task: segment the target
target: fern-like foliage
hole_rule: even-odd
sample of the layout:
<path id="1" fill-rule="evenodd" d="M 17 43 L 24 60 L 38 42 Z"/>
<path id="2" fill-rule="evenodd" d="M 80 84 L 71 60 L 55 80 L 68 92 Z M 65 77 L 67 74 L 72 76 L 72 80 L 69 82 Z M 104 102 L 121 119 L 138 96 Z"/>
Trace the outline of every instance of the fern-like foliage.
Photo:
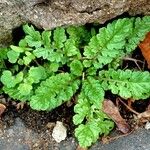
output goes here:
<path id="1" fill-rule="evenodd" d="M 107 135 L 115 124 L 112 121 L 102 110 L 102 105 L 105 95 L 105 91 L 109 90 L 113 93 L 125 99 L 132 98 L 138 100 L 150 97 L 150 73 L 147 71 L 119 70 L 118 68 L 121 64 L 122 58 L 127 55 L 132 53 L 138 45 L 141 40 L 143 40 L 147 32 L 150 32 L 150 16 L 146 16 L 142 18 L 125 18 L 116 20 L 104 27 L 99 29 L 98 33 L 94 27 L 90 28 L 85 26 L 72 26 L 64 28 L 60 27 L 50 31 L 38 31 L 31 25 L 27 24 L 23 26 L 23 31 L 25 32 L 25 36 L 20 40 L 18 45 L 12 45 L 8 48 L 3 48 L 0 52 L 0 68 L 1 76 L 0 78 L 3 92 L 15 100 L 19 100 L 24 102 L 28 102 L 32 109 L 39 110 L 46 110 L 50 111 L 70 100 L 75 95 L 76 99 L 74 109 L 75 114 L 73 118 L 73 121 L 76 126 L 75 135 L 79 142 L 80 146 L 85 147 L 91 146 L 102 134 Z"/>
<path id="2" fill-rule="evenodd" d="M 126 99 L 131 98 L 135 99 L 136 100 L 141 99 L 145 99 L 149 97 L 150 97 L 150 73 L 145 71 L 145 72 L 138 71 L 124 70 L 126 71 L 120 70 L 118 70 L 116 71 L 112 69 L 111 69 L 107 71 L 101 71 L 99 74 L 99 78 L 101 82 L 102 87 L 106 90 L 111 90 L 113 94 L 117 94 Z"/>
<path id="3" fill-rule="evenodd" d="M 59 106 L 63 103 L 71 99 L 71 98 L 74 94 L 78 88 L 80 81 L 78 80 L 74 80 L 73 82 L 71 76 L 67 73 L 62 73 L 55 76 L 50 77 L 45 81 L 41 82 L 41 85 L 36 89 L 35 93 L 36 94 L 31 97 L 30 105 L 33 109 L 40 110 L 51 110 Z"/>
<path id="4" fill-rule="evenodd" d="M 131 33 L 130 31 L 130 35 L 127 41 L 126 48 L 126 52 L 129 53 L 133 51 L 144 38 L 147 32 L 148 33 L 150 30 L 150 17 L 148 16 L 146 16 L 142 18 L 132 18 L 133 22 L 133 27 Z"/>
<path id="5" fill-rule="evenodd" d="M 100 134 L 108 134 L 111 129 L 112 129 L 114 125 L 112 121 L 101 111 L 102 107 L 102 102 L 104 98 L 104 91 L 99 81 L 91 77 L 88 77 L 83 83 L 81 92 L 78 98 L 78 102 L 74 108 L 74 110 L 76 114 L 73 118 L 73 120 L 74 124 L 79 125 L 76 129 L 75 132 L 75 136 L 78 138 L 80 146 L 85 147 L 89 146 L 93 143 L 96 142 L 99 137 Z M 86 123 L 85 121 L 86 119 Z"/>
<path id="6" fill-rule="evenodd" d="M 133 21 L 127 18 L 123 19 L 120 19 L 116 21 L 115 20 L 112 24 L 108 24 L 107 27 L 104 27 L 100 29 L 98 34 L 96 36 L 92 37 L 90 41 L 88 46 L 85 47 L 84 55 L 87 59 L 91 60 L 91 59 L 93 60 L 91 65 L 92 65 L 96 68 L 101 68 L 105 65 L 109 63 L 114 59 L 117 58 L 120 53 L 122 53 L 123 50 L 125 45 L 126 39 L 129 35 L 131 31 L 132 27 L 132 23 Z"/>
<path id="7" fill-rule="evenodd" d="M 8 95 L 14 99 L 20 100 L 23 101 L 29 101 L 34 92 L 34 90 L 39 83 L 41 81 L 47 78 L 47 74 L 45 68 L 44 68 L 40 66 L 38 67 L 31 67 L 28 72 L 29 73 L 25 73 L 22 71 L 20 72 L 16 75 L 12 75 L 12 72 L 8 70 L 3 71 L 3 73 L 1 77 L 1 81 L 5 86 L 4 85 L 3 89 Z"/>

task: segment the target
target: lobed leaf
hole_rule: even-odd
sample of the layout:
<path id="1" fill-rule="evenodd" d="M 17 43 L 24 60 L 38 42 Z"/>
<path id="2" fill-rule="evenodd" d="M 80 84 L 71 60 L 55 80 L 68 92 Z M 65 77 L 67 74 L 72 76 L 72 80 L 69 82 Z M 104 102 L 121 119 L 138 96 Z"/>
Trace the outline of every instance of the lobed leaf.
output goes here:
<path id="1" fill-rule="evenodd" d="M 54 31 L 54 47 L 58 49 L 62 48 L 64 45 L 65 40 L 66 42 L 66 38 L 65 29 L 64 28 L 56 28 Z"/>
<path id="2" fill-rule="evenodd" d="M 99 137 L 99 130 L 100 130 L 98 126 L 97 122 L 94 121 L 96 120 L 91 120 L 93 121 L 89 122 L 85 125 L 82 124 L 78 126 L 79 127 L 75 129 L 75 135 L 78 139 L 80 146 L 84 148 L 88 147 L 92 145 L 92 143 L 96 142 Z"/>
<path id="3" fill-rule="evenodd" d="M 78 88 L 79 81 L 78 80 L 72 81 L 71 76 L 67 73 L 62 73 L 54 76 L 49 77 L 46 81 L 41 82 L 40 86 L 36 89 L 35 94 L 31 98 L 30 104 L 31 108 L 38 110 L 50 110 L 55 108 L 59 106 L 66 101 L 70 100 L 71 98 Z"/>
<path id="4" fill-rule="evenodd" d="M 20 55 L 21 54 L 15 51 L 11 50 L 7 52 L 7 56 L 10 63 L 16 63 L 16 62 L 18 59 Z"/>
<path id="5" fill-rule="evenodd" d="M 133 23 L 132 32 L 131 30 L 130 34 L 128 38 L 128 41 L 126 45 L 126 51 L 127 53 L 131 53 L 136 48 L 140 42 L 141 41 L 145 38 L 147 32 L 148 33 L 150 30 L 150 16 L 146 16 L 142 18 L 136 17 L 138 18 L 132 18 L 133 21 L 134 19 L 134 25 Z"/>
<path id="6" fill-rule="evenodd" d="M 24 95 L 21 93 L 20 92 L 18 89 L 19 88 L 14 87 L 16 88 L 9 88 L 5 86 L 3 87 L 3 91 L 7 94 L 12 98 L 15 100 L 19 100 L 24 102 L 28 100 L 30 100 L 30 98 L 33 93 L 31 91 L 29 95 Z"/>
<path id="7" fill-rule="evenodd" d="M 73 117 L 74 124 L 79 124 L 83 121 L 86 116 L 91 115 L 89 114 L 93 111 L 91 111 L 91 106 L 95 109 L 100 109 L 102 106 L 102 102 L 104 99 L 104 90 L 103 90 L 99 81 L 94 79 L 95 78 L 89 77 L 88 76 L 87 80 L 83 81 L 82 90 L 78 98 L 78 102 L 74 108 L 74 112 L 77 114 Z"/>
<path id="8" fill-rule="evenodd" d="M 83 66 L 81 62 L 82 61 L 77 60 L 73 60 L 70 65 L 70 67 L 71 73 L 77 76 L 82 76 L 83 70 Z"/>
<path id="9" fill-rule="evenodd" d="M 41 40 L 41 36 L 39 31 L 36 31 L 32 25 L 30 26 L 27 24 L 23 26 L 23 29 L 25 33 L 31 37 L 33 37 L 31 38 L 35 41 L 40 41 Z"/>
<path id="10" fill-rule="evenodd" d="M 24 96 L 25 94 L 25 96 L 30 94 L 33 87 L 31 87 L 33 86 L 27 83 L 22 83 L 20 84 L 19 84 L 18 88 L 18 92 L 22 95 Z"/>
<path id="11" fill-rule="evenodd" d="M 79 51 L 79 50 L 76 46 L 75 41 L 72 39 L 68 39 L 65 43 L 65 45 L 64 50 L 66 54 L 68 57 L 78 55 L 76 54 L 80 54 Z"/>
<path id="12" fill-rule="evenodd" d="M 33 83 L 39 83 L 40 81 L 41 80 L 46 79 L 47 76 L 45 68 L 41 66 L 37 67 L 31 67 L 28 74 L 28 80 L 31 79 L 29 80 L 33 79 Z"/>
<path id="13" fill-rule="evenodd" d="M 50 40 L 51 35 L 51 31 L 43 31 L 42 34 L 42 38 L 44 47 L 46 48 L 50 48 L 51 46 L 51 38 Z"/>
<path id="14" fill-rule="evenodd" d="M 99 34 L 91 38 L 91 39 L 88 46 L 85 47 L 84 52 L 84 56 L 88 59 L 93 61 L 93 66 L 98 69 L 98 68 L 102 68 L 105 65 L 109 63 L 114 59 L 117 58 L 121 51 L 124 49 L 125 45 L 126 39 L 129 35 L 132 28 L 132 22 L 130 19 L 126 18 L 122 19 L 119 19 L 110 24 L 107 25 L 107 27 L 104 27 L 99 30 Z"/>
<path id="15" fill-rule="evenodd" d="M 75 125 L 79 125 L 75 130 L 75 135 L 78 140 L 81 147 L 86 147 L 91 146 L 92 143 L 96 142 L 96 141 L 99 137 L 100 134 L 108 134 L 112 129 L 114 125 L 112 121 L 110 121 L 106 115 L 101 111 L 102 109 L 102 103 L 104 99 L 104 90 L 103 90 L 99 81 L 91 77 L 86 77 L 88 78 L 84 81 L 83 82 L 82 89 L 80 94 L 78 97 L 78 101 L 74 108 L 74 112 L 76 113 L 73 117 L 73 121 Z M 82 122 L 85 122 L 85 124 L 82 124 Z"/>
<path id="16" fill-rule="evenodd" d="M 14 87 L 16 84 L 14 76 L 12 74 L 9 70 L 4 70 L 6 71 L 3 71 L 1 78 L 1 82 L 9 88 Z"/>
<path id="17" fill-rule="evenodd" d="M 86 148 L 92 145 L 92 143 L 95 143 L 98 139 L 100 134 L 102 134 L 106 135 L 113 129 L 114 125 L 114 123 L 110 120 L 108 118 L 103 112 L 98 112 L 97 115 L 98 117 L 93 118 L 90 120 L 85 123 L 87 124 L 80 124 L 75 130 L 75 135 L 77 138 L 81 147 Z"/>
<path id="18" fill-rule="evenodd" d="M 38 47 L 40 48 L 36 48 L 33 52 L 34 55 L 38 58 L 42 57 L 44 59 L 48 59 L 49 57 L 50 52 L 51 54 L 51 50 L 52 49 L 48 48 Z"/>
<path id="19" fill-rule="evenodd" d="M 105 90 L 111 90 L 113 94 L 117 94 L 126 99 L 128 98 L 139 99 L 145 99 L 149 97 L 150 95 L 150 73 L 146 71 L 145 72 L 137 71 L 126 70 L 124 71 L 122 70 L 118 70 L 116 71 L 112 69 L 107 70 L 109 71 L 100 71 L 99 76 L 99 78 L 101 82 L 104 89 Z"/>

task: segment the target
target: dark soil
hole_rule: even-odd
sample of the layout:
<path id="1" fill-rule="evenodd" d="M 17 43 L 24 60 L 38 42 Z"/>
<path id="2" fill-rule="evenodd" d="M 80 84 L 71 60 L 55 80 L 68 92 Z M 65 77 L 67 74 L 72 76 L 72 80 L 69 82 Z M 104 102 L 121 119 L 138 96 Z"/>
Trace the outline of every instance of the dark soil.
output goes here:
<path id="1" fill-rule="evenodd" d="M 67 128 L 67 137 L 66 141 L 73 137 L 74 128 L 75 128 L 72 122 L 73 110 L 73 106 L 68 107 L 66 104 L 64 104 L 56 109 L 50 112 L 35 111 L 29 108 L 29 106 L 25 105 L 24 105 L 23 109 L 21 109 L 17 110 L 16 105 L 17 107 L 18 102 L 12 101 L 11 102 L 9 98 L 5 100 L 5 104 L 7 107 L 5 111 L 2 115 L 0 122 L 1 139 L 6 139 L 10 141 L 11 141 L 14 135 L 14 140 L 17 139 L 16 142 L 19 140 L 19 142 L 28 146 L 27 150 L 28 149 L 37 149 L 41 150 L 52 149 L 58 149 L 59 145 L 59 144 L 54 141 L 51 135 L 52 134 L 52 130 L 56 122 L 57 121 L 61 121 Z M 24 150 L 24 148 L 19 148 L 16 150 Z M 3 101 L 4 102 L 4 98 L 1 98 Z M 73 140 L 70 141 L 74 143 L 75 144 Z M 12 133 L 14 134 L 10 133 L 10 132 L 14 132 Z"/>
<path id="2" fill-rule="evenodd" d="M 61 106 L 50 112 L 38 111 L 32 110 L 29 106 L 25 105 L 24 105 L 23 109 L 19 109 L 17 110 L 15 105 L 17 105 L 17 102 L 14 101 L 12 105 L 12 102 L 8 102 L 7 104 L 7 108 L 5 112 L 4 112 L 2 116 L 2 120 L 5 124 L 7 126 L 11 126 L 14 122 L 14 118 L 16 118 L 18 117 L 23 120 L 23 121 L 28 128 L 30 128 L 35 131 L 39 133 L 46 130 L 45 128 L 48 123 L 51 122 L 55 123 L 56 121 L 60 121 L 64 123 L 64 124 L 67 128 L 68 133 L 68 137 L 73 136 L 72 130 L 74 129 L 74 126 L 72 122 L 72 118 L 74 114 L 73 111 L 73 106 L 69 107 L 68 108 L 66 104 L 64 104 Z"/>

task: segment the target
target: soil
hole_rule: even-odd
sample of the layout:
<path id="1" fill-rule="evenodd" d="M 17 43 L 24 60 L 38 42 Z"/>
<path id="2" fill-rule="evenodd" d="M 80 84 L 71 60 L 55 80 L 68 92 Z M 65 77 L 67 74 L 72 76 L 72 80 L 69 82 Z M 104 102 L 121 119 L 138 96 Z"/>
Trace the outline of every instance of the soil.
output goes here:
<path id="1" fill-rule="evenodd" d="M 16 144 L 18 148 L 13 148 L 16 150 L 37 149 L 41 150 L 52 149 L 58 149 L 58 148 L 62 143 L 60 145 L 54 141 L 51 135 L 52 134 L 52 130 L 57 120 L 58 121 L 62 121 L 63 123 L 67 128 L 67 140 L 75 144 L 71 145 L 72 146 L 76 144 L 74 140 L 75 139 L 72 139 L 73 136 L 74 126 L 72 122 L 73 110 L 73 106 L 69 107 L 65 104 L 50 112 L 42 112 L 31 110 L 28 105 L 24 105 L 23 109 L 16 109 L 18 102 L 12 101 L 11 102 L 9 98 L 5 100 L 5 105 L 8 107 L 2 115 L 2 117 L 0 121 L 0 136 L 1 134 L 0 143 L 0 149 L 4 149 L 1 144 L 1 140 L 4 139 L 11 144 L 13 139 Z M 4 146 L 4 148 L 6 150 L 7 148 L 10 149 L 10 145 L 7 143 L 8 147 Z M 18 147 L 19 143 L 21 143 L 21 147 Z M 1 95 L 1 100 L 2 98 L 4 102 L 4 97 L 3 99 Z"/>

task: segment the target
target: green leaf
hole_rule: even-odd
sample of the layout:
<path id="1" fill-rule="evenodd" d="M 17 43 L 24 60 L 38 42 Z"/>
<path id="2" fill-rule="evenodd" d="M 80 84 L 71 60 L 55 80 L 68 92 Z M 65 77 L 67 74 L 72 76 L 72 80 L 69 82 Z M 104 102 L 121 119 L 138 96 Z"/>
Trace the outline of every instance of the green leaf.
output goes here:
<path id="1" fill-rule="evenodd" d="M 20 83 L 23 79 L 24 75 L 23 72 L 19 72 L 16 76 L 15 80 L 16 84 Z"/>
<path id="2" fill-rule="evenodd" d="M 78 102 L 75 106 L 74 108 L 74 112 L 76 113 L 73 117 L 73 121 L 75 125 L 77 125 L 81 123 L 82 123 L 82 121 L 86 118 L 84 117 L 88 116 L 89 113 L 90 115 L 91 107 L 90 109 L 90 104 L 88 100 L 84 94 L 82 93 L 81 92 L 78 98 Z"/>
<path id="3" fill-rule="evenodd" d="M 19 47 L 27 47 L 27 43 L 25 39 L 21 39 L 19 42 Z"/>
<path id="4" fill-rule="evenodd" d="M 66 53 L 68 57 L 76 55 L 80 52 L 79 51 L 75 44 L 75 41 L 72 39 L 68 39 L 65 43 L 65 48 L 64 46 L 65 53 Z"/>
<path id="5" fill-rule="evenodd" d="M 109 120 L 109 119 L 102 111 L 102 103 L 104 99 L 104 90 L 103 90 L 100 82 L 92 77 L 87 77 L 87 79 L 83 81 L 82 86 L 82 87 L 79 97 L 78 95 L 78 99 L 77 103 L 74 108 L 74 112 L 76 113 L 73 117 L 73 121 L 75 125 L 79 125 L 75 130 L 75 135 L 78 140 L 81 147 L 88 147 L 98 139 L 100 134 L 107 134 L 111 131 L 114 126 L 113 122 Z M 82 122 L 85 122 L 85 124 L 82 124 Z"/>
<path id="6" fill-rule="evenodd" d="M 5 71 L 6 67 L 5 60 L 7 60 L 7 53 L 9 50 L 9 48 L 0 48 L 0 74 L 4 69 Z M 0 88 L 0 94 L 2 90 Z"/>
<path id="7" fill-rule="evenodd" d="M 41 36 L 39 31 L 36 31 L 32 25 L 30 26 L 27 24 L 23 26 L 23 29 L 25 33 L 31 37 L 33 37 L 31 38 L 35 41 L 40 41 L 41 40 Z M 34 44 L 34 46 L 35 46 L 35 45 Z"/>
<path id="8" fill-rule="evenodd" d="M 126 39 L 129 35 L 132 28 L 132 20 L 128 19 L 129 18 L 125 18 L 123 19 L 119 19 L 110 24 L 107 25 L 107 27 L 104 27 L 99 30 L 99 34 L 91 38 L 91 39 L 88 46 L 85 47 L 84 56 L 88 59 L 93 60 L 93 66 L 98 69 L 98 68 L 102 68 L 105 65 L 112 62 L 113 60 L 114 59 L 118 57 L 118 56 L 125 46 Z"/>
<path id="9" fill-rule="evenodd" d="M 1 81 L 6 87 L 11 88 L 15 87 L 16 84 L 20 83 L 23 79 L 23 72 L 19 72 L 16 76 L 13 76 L 11 71 L 7 70 L 3 71 L 1 78 Z"/>
<path id="10" fill-rule="evenodd" d="M 67 28 L 67 32 L 69 35 L 69 39 L 71 39 L 76 42 L 77 45 L 81 44 L 79 43 L 86 44 L 88 42 L 89 42 L 91 36 L 89 32 L 88 31 L 85 26 L 71 26 Z"/>
<path id="11" fill-rule="evenodd" d="M 10 63 L 16 63 L 16 62 L 20 55 L 21 54 L 15 51 L 11 50 L 7 52 L 7 56 L 8 58 Z"/>
<path id="12" fill-rule="evenodd" d="M 31 61 L 35 59 L 35 57 L 32 53 L 28 52 L 25 52 L 26 56 L 23 57 L 23 60 L 25 65 L 29 65 Z"/>
<path id="13" fill-rule="evenodd" d="M 57 72 L 59 67 L 59 64 L 57 63 L 51 63 L 50 66 L 50 70 L 53 72 Z"/>
<path id="14" fill-rule="evenodd" d="M 14 76 L 12 76 L 12 73 L 8 70 L 4 70 L 6 71 L 3 71 L 1 78 L 1 82 L 6 86 L 9 88 L 14 87 L 15 87 L 16 84 Z"/>
<path id="15" fill-rule="evenodd" d="M 84 124 L 80 124 L 75 130 L 75 135 L 79 142 L 80 146 L 86 148 L 92 145 L 92 143 L 95 143 L 98 139 L 100 134 L 102 134 L 107 135 L 114 127 L 114 122 L 112 122 L 102 111 L 98 111 L 94 113 L 96 114 L 96 115 Z M 92 111 L 91 109 L 90 111 Z"/>
<path id="16" fill-rule="evenodd" d="M 66 41 L 65 29 L 61 28 L 56 28 L 54 31 L 54 47 L 57 49 L 59 49 L 63 47 L 64 46 L 64 42 Z"/>
<path id="17" fill-rule="evenodd" d="M 91 66 L 92 62 L 92 61 L 87 60 L 83 60 L 83 63 L 84 67 L 88 68 L 89 67 Z"/>
<path id="18" fill-rule="evenodd" d="M 75 135 L 77 138 L 81 147 L 86 148 L 90 146 L 91 146 L 92 143 L 96 142 L 96 141 L 99 137 L 99 128 L 97 122 L 96 123 L 93 119 L 93 121 L 89 122 L 85 125 L 81 124 L 80 126 L 79 124 L 79 127 L 75 129 Z"/>
<path id="19" fill-rule="evenodd" d="M 43 43 L 46 48 L 50 48 L 51 46 L 51 40 L 50 39 L 51 35 L 51 31 L 43 31 L 42 33 L 42 37 Z"/>
<path id="20" fill-rule="evenodd" d="M 30 100 L 30 95 L 21 95 L 23 94 L 19 92 L 18 88 L 14 87 L 16 88 L 9 88 L 5 86 L 4 85 L 3 90 L 4 92 L 9 95 L 9 96 L 15 100 L 23 101 L 24 102 L 28 100 Z"/>
<path id="21" fill-rule="evenodd" d="M 47 48 L 39 47 L 40 48 L 35 48 L 37 49 L 33 51 L 34 55 L 38 58 L 42 57 L 44 59 L 48 59 L 50 52 L 51 54 L 51 49 Z"/>
<path id="22" fill-rule="evenodd" d="M 146 33 L 150 32 L 150 17 L 148 16 L 146 16 L 142 18 L 136 17 L 138 18 L 133 18 L 131 19 L 135 21 L 134 22 L 132 30 L 130 33 L 127 44 L 126 45 L 126 51 L 128 54 L 132 52 L 137 47 L 140 42 L 140 41 L 144 40 Z"/>
<path id="23" fill-rule="evenodd" d="M 32 37 L 28 35 L 25 37 L 25 39 L 27 43 L 30 47 L 37 47 L 35 48 L 41 47 L 42 43 L 42 41 L 41 40 L 37 40 Z"/>
<path id="24" fill-rule="evenodd" d="M 18 88 L 18 91 L 22 94 L 20 95 L 26 96 L 24 95 L 29 95 L 32 89 L 32 86 L 29 84 L 25 83 L 21 83 Z"/>
<path id="25" fill-rule="evenodd" d="M 9 47 L 14 51 L 18 53 L 21 53 L 25 51 L 25 48 L 20 47 L 12 45 Z"/>
<path id="26" fill-rule="evenodd" d="M 9 48 L 0 48 L 0 60 L 4 60 L 7 59 L 7 53 L 9 50 Z"/>
<path id="27" fill-rule="evenodd" d="M 47 59 L 52 62 L 56 62 L 57 63 L 62 62 L 63 56 L 63 52 L 62 54 L 59 50 L 58 52 L 54 52 L 50 53 L 48 58 Z"/>
<path id="28" fill-rule="evenodd" d="M 92 113 L 91 106 L 95 108 L 93 109 L 101 109 L 102 107 L 102 103 L 104 99 L 104 90 L 103 90 L 99 81 L 94 79 L 95 78 L 89 77 L 88 76 L 87 80 L 83 81 L 83 84 L 81 92 L 78 98 L 78 102 L 74 108 L 74 112 L 77 114 L 73 117 L 74 124 L 76 125 L 82 122 L 86 116 L 88 116 L 88 118 L 91 113 Z"/>
<path id="29" fill-rule="evenodd" d="M 79 82 L 78 80 L 72 81 L 71 76 L 67 73 L 62 73 L 60 74 L 55 75 L 57 76 L 52 76 L 47 79 L 46 81 L 41 82 L 41 85 L 36 89 L 35 93 L 36 94 L 31 97 L 30 105 L 32 109 L 41 110 L 51 110 L 59 106 L 66 101 L 70 100 L 73 95 L 76 91 L 78 87 Z M 72 86 L 75 84 L 77 86 Z"/>
<path id="30" fill-rule="evenodd" d="M 95 105 L 95 107 L 99 109 L 100 108 L 102 107 L 102 103 L 104 99 L 104 91 L 99 81 L 94 79 L 95 78 L 89 77 L 88 76 L 87 81 L 86 79 L 83 83 L 83 87 L 82 87 L 84 92 L 86 96 L 89 100 L 90 103 L 94 105 Z"/>
<path id="31" fill-rule="evenodd" d="M 34 84 L 35 83 L 39 83 L 41 79 L 42 80 L 47 78 L 45 77 L 47 77 L 45 68 L 44 68 L 41 66 L 37 67 L 31 67 L 29 71 L 28 79 L 31 79 L 29 78 L 33 79 Z"/>
<path id="32" fill-rule="evenodd" d="M 145 99 L 149 97 L 150 95 L 150 73 L 146 71 L 144 72 L 138 71 L 124 70 L 126 71 L 120 70 L 118 70 L 116 71 L 112 69 L 111 69 L 107 71 L 101 71 L 99 75 L 100 79 L 100 80 L 102 83 L 103 88 L 108 90 L 108 89 L 112 91 L 113 94 L 117 94 L 126 99 L 130 98 L 137 99 Z"/>
<path id="33" fill-rule="evenodd" d="M 78 60 L 73 60 L 70 65 L 70 67 L 71 73 L 77 76 L 81 76 L 83 71 L 83 67 L 82 63 Z"/>

